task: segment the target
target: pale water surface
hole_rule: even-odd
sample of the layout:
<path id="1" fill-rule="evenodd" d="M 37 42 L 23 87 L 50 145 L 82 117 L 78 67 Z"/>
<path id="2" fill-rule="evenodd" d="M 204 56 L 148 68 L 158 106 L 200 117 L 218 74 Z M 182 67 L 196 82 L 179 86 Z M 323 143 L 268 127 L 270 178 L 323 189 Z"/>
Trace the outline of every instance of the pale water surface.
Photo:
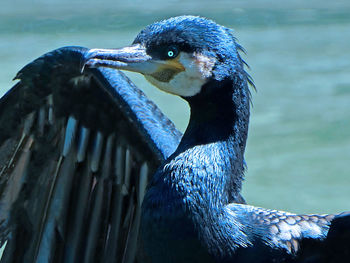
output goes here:
<path id="1" fill-rule="evenodd" d="M 1 95 L 14 84 L 11 80 L 22 66 L 46 52 L 62 46 L 77 45 L 92 47 L 118 47 L 130 44 L 139 30 L 153 21 L 181 14 L 192 14 L 206 16 L 235 29 L 238 40 L 247 50 L 246 61 L 252 66 L 250 71 L 259 92 L 253 92 L 253 106 L 246 157 L 248 169 L 243 190 L 246 200 L 253 205 L 304 213 L 326 213 L 350 210 L 350 34 L 350 1 L 344 1 L 300 1 L 248 1 L 158 1 L 83 1 L 13 1 L 7 0 L 0 3 L 0 90 Z M 188 107 L 181 99 L 159 92 L 138 75 L 129 74 L 133 81 L 147 93 L 176 124 L 183 132 L 188 120 Z"/>

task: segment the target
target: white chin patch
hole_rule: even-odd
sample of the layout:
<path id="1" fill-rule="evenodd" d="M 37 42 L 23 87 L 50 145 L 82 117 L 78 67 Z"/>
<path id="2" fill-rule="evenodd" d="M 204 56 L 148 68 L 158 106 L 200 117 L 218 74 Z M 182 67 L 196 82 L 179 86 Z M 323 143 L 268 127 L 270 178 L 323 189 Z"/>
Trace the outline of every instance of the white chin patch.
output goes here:
<path id="1" fill-rule="evenodd" d="M 194 96 L 200 92 L 202 87 L 212 75 L 212 70 L 215 64 L 215 59 L 207 57 L 202 54 L 196 53 L 191 54 L 183 52 L 182 51 L 179 55 L 178 61 L 184 66 L 185 70 L 181 72 L 176 74 L 167 82 L 160 81 L 153 77 L 149 75 L 145 75 L 145 77 L 149 82 L 157 87 L 162 90 L 166 92 L 184 97 L 189 97 Z"/>

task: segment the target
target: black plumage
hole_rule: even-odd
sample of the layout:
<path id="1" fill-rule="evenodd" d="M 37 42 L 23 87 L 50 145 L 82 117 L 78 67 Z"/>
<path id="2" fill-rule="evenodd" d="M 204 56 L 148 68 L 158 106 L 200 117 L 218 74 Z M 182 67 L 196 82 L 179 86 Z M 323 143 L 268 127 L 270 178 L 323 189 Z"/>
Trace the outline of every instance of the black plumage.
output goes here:
<path id="1" fill-rule="evenodd" d="M 108 69 L 90 69 L 81 74 L 81 66 L 87 49 L 78 47 L 66 47 L 47 53 L 26 66 L 16 76 L 20 81 L 1 99 L 0 106 L 1 110 L 0 153 L 0 184 L 1 198 L 0 215 L 1 245 L 5 247 L 1 262 L 123 262 L 133 262 L 137 233 L 131 233 L 138 224 L 136 215 L 139 211 L 148 177 L 175 149 L 182 135 L 174 126 L 144 94 L 132 84 L 124 74 Z"/>
<path id="2" fill-rule="evenodd" d="M 1 100 L 0 106 L 4 111 L 2 123 L 9 121 L 9 127 L 1 136 L 1 155 L 8 149 L 14 149 L 1 164 L 2 230 L 2 241 L 8 241 L 2 262 L 16 262 L 133 262 L 137 253 L 137 262 L 341 262 L 350 254 L 347 245 L 350 239 L 348 234 L 349 214 L 335 215 L 300 215 L 246 205 L 240 194 L 245 165 L 244 156 L 248 130 L 250 99 L 249 86 L 252 82 L 244 67 L 245 63 L 238 52 L 243 49 L 237 44 L 232 31 L 209 20 L 200 17 L 182 16 L 155 23 L 142 30 L 130 47 L 109 50 L 97 49 L 65 48 L 47 54 L 25 67 L 17 77 L 22 80 Z M 102 67 L 124 69 L 141 73 L 158 88 L 183 97 L 191 107 L 190 123 L 182 137 L 169 120 L 122 74 Z M 146 191 L 147 176 L 150 181 Z"/>

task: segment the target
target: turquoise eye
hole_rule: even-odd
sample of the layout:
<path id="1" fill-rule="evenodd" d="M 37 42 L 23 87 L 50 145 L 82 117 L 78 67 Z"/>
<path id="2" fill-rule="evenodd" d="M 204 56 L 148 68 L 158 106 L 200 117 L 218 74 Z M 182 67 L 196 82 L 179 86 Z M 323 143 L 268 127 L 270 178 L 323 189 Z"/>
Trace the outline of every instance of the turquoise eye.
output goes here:
<path id="1" fill-rule="evenodd" d="M 167 49 L 167 53 L 166 53 L 168 58 L 173 58 L 177 57 L 177 56 L 179 52 L 177 47 L 175 46 L 171 46 Z"/>
<path id="2" fill-rule="evenodd" d="M 174 56 L 174 52 L 170 50 L 169 52 L 168 50 L 168 57 L 173 57 Z"/>

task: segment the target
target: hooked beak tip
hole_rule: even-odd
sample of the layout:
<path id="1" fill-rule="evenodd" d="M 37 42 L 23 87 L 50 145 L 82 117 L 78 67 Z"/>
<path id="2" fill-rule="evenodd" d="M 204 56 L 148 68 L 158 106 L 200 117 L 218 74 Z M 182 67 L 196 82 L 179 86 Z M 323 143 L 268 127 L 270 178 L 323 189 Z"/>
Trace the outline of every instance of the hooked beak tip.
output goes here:
<path id="1" fill-rule="evenodd" d="M 98 49 L 91 49 L 87 51 L 84 56 L 81 71 L 83 72 L 86 66 L 91 68 L 96 67 L 97 62 L 98 60 L 96 55 L 99 54 L 95 51 Z"/>
<path id="2" fill-rule="evenodd" d="M 86 52 L 85 53 L 83 59 L 82 57 L 81 66 L 81 73 L 83 73 L 86 67 L 91 67 L 92 65 L 90 64 L 92 64 L 90 59 L 93 57 L 92 52 L 91 54 L 91 49 Z"/>

